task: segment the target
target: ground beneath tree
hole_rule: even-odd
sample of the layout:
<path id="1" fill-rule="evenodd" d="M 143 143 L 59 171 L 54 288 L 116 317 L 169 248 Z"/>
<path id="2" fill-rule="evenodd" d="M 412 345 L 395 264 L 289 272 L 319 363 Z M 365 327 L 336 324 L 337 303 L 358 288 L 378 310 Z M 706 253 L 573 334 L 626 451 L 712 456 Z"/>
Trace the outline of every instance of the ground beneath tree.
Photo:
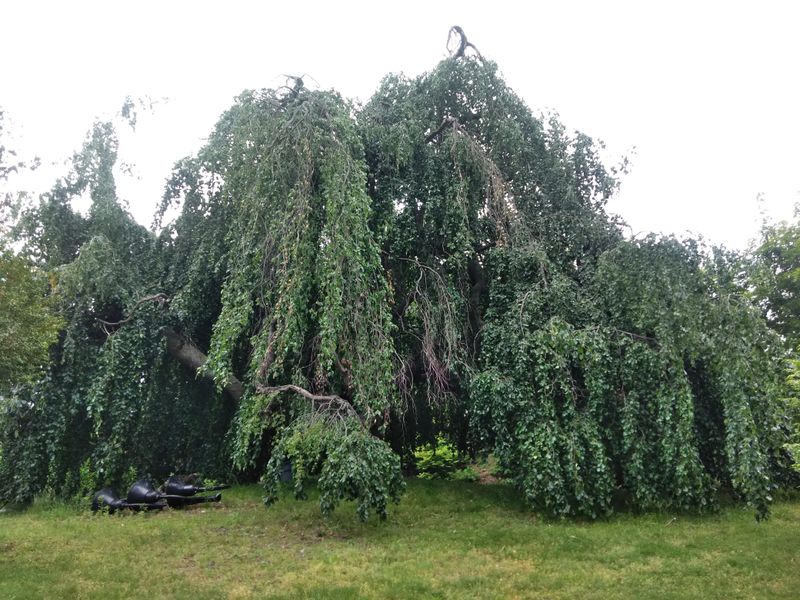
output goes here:
<path id="1" fill-rule="evenodd" d="M 388 522 L 358 523 L 352 506 L 345 503 L 328 519 L 321 518 L 317 504 L 285 498 L 267 510 L 260 502 L 261 490 L 254 485 L 225 491 L 222 504 L 160 514 L 96 516 L 61 505 L 40 503 L 26 513 L 0 513 L 0 598 L 432 598 L 796 598 L 800 583 L 800 499 L 779 501 L 769 521 L 756 523 L 752 510 L 733 508 L 702 517 L 673 514 L 619 515 L 596 523 L 539 520 L 524 508 L 518 494 L 505 484 L 483 485 L 476 483 L 409 480 L 408 492 L 399 506 L 391 506 Z"/>

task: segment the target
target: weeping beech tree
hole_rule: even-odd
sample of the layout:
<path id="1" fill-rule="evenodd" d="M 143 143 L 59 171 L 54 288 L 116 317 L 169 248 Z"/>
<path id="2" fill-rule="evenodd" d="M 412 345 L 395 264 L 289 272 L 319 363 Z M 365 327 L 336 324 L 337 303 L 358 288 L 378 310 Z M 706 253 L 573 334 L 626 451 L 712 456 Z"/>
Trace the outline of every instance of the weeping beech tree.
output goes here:
<path id="1" fill-rule="evenodd" d="M 281 475 L 290 464 L 297 496 L 316 480 L 326 514 L 344 499 L 356 500 L 358 516 L 381 515 L 403 492 L 402 472 L 417 445 L 444 435 L 467 455 L 491 453 L 534 508 L 556 515 L 604 516 L 620 501 L 635 508 L 707 509 L 724 490 L 764 514 L 785 466 L 780 343 L 748 299 L 737 256 L 670 238 L 622 239 L 620 223 L 604 211 L 618 184 L 617 169 L 603 166 L 597 144 L 585 134 L 567 132 L 556 116 L 540 119 L 506 86 L 494 63 L 482 57 L 456 27 L 454 53 L 417 79 L 390 74 L 365 106 L 352 105 L 333 92 L 309 90 L 298 77 L 281 89 L 244 92 L 219 122 L 201 152 L 176 164 L 151 233 L 132 222 L 113 189 L 116 138 L 111 124 L 96 124 L 69 175 L 24 216 L 17 228 L 30 253 L 54 272 L 65 327 L 46 376 L 3 407 L 0 470 L 3 499 L 24 500 L 48 488 L 66 496 L 96 484 L 119 484 L 134 475 L 197 469 L 212 477 L 263 478 L 269 503 L 277 497 Z M 92 203 L 87 217 L 72 210 L 71 199 L 88 193 Z"/>
<path id="2" fill-rule="evenodd" d="M 392 377 L 392 328 L 388 283 L 381 264 L 379 248 L 369 227 L 370 200 L 367 194 L 363 146 L 349 105 L 334 93 L 305 91 L 298 79 L 295 87 L 281 94 L 271 91 L 241 96 L 236 106 L 225 115 L 198 163 L 186 173 L 194 188 L 206 181 L 221 181 L 220 186 L 202 191 L 206 202 L 223 204 L 225 213 L 223 252 L 226 270 L 221 292 L 221 309 L 212 326 L 209 359 L 202 369 L 219 382 L 226 382 L 237 373 L 245 373 L 246 385 L 232 431 L 232 460 L 238 469 L 252 467 L 264 452 L 263 437 L 270 431 L 278 431 L 266 475 L 271 500 L 284 460 L 291 459 L 299 495 L 308 476 L 319 475 L 323 509 L 332 509 L 341 497 L 357 498 L 359 515 L 365 518 L 370 507 L 385 515 L 386 498 L 397 499 L 402 488 L 398 460 L 378 437 L 385 429 L 396 397 Z"/>

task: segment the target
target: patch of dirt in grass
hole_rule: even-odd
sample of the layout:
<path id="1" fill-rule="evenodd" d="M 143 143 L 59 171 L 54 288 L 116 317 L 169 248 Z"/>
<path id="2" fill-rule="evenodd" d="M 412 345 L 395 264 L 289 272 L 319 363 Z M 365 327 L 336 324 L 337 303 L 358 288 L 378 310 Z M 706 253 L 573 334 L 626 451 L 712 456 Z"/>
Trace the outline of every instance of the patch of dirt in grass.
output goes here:
<path id="1" fill-rule="evenodd" d="M 481 484 L 495 484 L 500 483 L 501 479 L 493 474 L 492 473 L 490 467 L 487 465 L 473 465 L 473 469 L 478 473 L 478 477 L 477 482 Z"/>

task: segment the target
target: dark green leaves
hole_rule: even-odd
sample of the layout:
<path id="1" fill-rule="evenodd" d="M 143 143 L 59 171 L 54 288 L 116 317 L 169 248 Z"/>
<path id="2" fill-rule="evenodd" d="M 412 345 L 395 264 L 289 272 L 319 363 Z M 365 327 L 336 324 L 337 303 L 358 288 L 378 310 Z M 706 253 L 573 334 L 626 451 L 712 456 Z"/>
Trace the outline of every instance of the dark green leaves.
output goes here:
<path id="1" fill-rule="evenodd" d="M 178 210 L 157 237 L 133 223 L 116 197 L 112 174 L 118 142 L 110 124 L 96 123 L 67 176 L 18 224 L 30 255 L 57 272 L 65 330 L 45 376 L 2 413 L 20 443 L 5 440 L 0 472 L 25 474 L 1 494 L 25 498 L 49 486 L 65 495 L 81 488 L 80 480 L 123 482 L 129 474 L 191 468 L 225 479 L 264 477 L 269 502 L 277 497 L 277 483 L 290 463 L 298 496 L 315 480 L 324 513 L 352 499 L 362 520 L 374 511 L 381 517 L 402 492 L 400 457 L 409 463 L 417 446 L 442 438 L 460 456 L 490 453 L 534 507 L 555 515 L 605 516 L 621 500 L 638 509 L 706 510 L 721 488 L 766 514 L 787 434 L 777 409 L 784 379 L 780 340 L 767 329 L 759 308 L 788 336 L 796 253 L 780 227 L 765 236 L 756 285 L 763 306 L 754 307 L 739 257 L 692 242 L 652 236 L 624 242 L 619 223 L 604 210 L 619 181 L 599 158 L 601 145 L 582 133 L 568 131 L 556 116 L 538 117 L 506 85 L 492 61 L 457 55 L 415 79 L 389 75 L 365 107 L 354 106 L 333 92 L 311 91 L 295 79 L 293 87 L 244 92 L 221 118 L 201 152 L 176 164 L 155 222 Z M 165 350 L 165 330 L 209 353 L 198 374 L 175 363 Z M 243 385 L 236 404 L 226 401 L 220 390 L 235 376 Z M 69 202 L 83 193 L 92 197 L 88 217 L 73 211 Z M 142 297 L 169 298 L 160 303 L 138 307 Z"/>

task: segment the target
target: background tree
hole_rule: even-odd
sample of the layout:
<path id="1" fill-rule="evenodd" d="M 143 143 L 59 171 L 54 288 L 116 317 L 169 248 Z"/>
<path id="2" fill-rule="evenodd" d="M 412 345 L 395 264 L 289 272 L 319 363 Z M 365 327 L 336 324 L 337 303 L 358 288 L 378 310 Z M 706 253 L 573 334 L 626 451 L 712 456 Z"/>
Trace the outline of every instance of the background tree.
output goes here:
<path id="1" fill-rule="evenodd" d="M 775 223 L 763 222 L 760 241 L 753 251 L 755 269 L 751 275 L 755 288 L 754 292 L 770 325 L 784 337 L 788 347 L 797 348 L 800 344 L 800 204 L 795 209 L 794 222 L 786 221 Z"/>
<path id="2" fill-rule="evenodd" d="M 798 376 L 799 362 L 796 354 L 800 349 L 800 204 L 795 209 L 794 220 L 775 223 L 763 222 L 760 241 L 752 251 L 752 260 L 748 265 L 754 295 L 770 325 L 782 336 L 790 354 L 786 360 L 789 367 L 788 388 L 785 400 L 789 422 L 791 441 L 790 449 L 793 453 L 796 469 L 800 468 L 800 404 L 800 380 Z"/>
<path id="3" fill-rule="evenodd" d="M 25 253 L 49 270 L 56 281 L 56 305 L 65 325 L 45 376 L 20 394 L 20 404 L 9 407 L 2 430 L 4 453 L 0 466 L 1 495 L 5 500 L 26 501 L 46 487 L 66 496 L 79 492 L 81 471 L 92 474 L 91 480 L 119 484 L 131 473 L 154 474 L 177 470 L 192 471 L 201 467 L 212 477 L 224 474 L 224 437 L 232 413 L 211 386 L 169 356 L 165 333 L 171 323 L 156 302 L 139 305 L 139 300 L 161 285 L 164 270 L 161 249 L 155 236 L 134 222 L 116 195 L 113 173 L 118 148 L 113 124 L 96 123 L 72 160 L 70 172 L 23 215 L 15 230 Z M 86 217 L 72 209 L 71 201 L 86 193 L 92 202 Z M 122 326 L 114 325 L 135 310 L 138 317 Z"/>
<path id="4" fill-rule="evenodd" d="M 6 244 L 6 227 L 12 216 L 12 194 L 5 193 L 0 208 L 0 230 L 3 234 L 0 244 L 0 348 L 4 348 L 0 356 L 0 396 L 8 396 L 14 386 L 31 381 L 47 362 L 49 348 L 55 341 L 61 323 L 52 312 L 48 297 L 49 285 L 42 272 L 36 269 L 23 258 L 16 256 Z M 17 159 L 16 153 L 5 146 L 4 125 L 4 111 L 0 108 L 0 182 L 6 183 L 10 175 L 26 167 L 25 163 Z"/>
<path id="5" fill-rule="evenodd" d="M 35 379 L 46 365 L 49 357 L 49 348 L 56 341 L 62 322 L 52 311 L 52 305 L 48 298 L 49 284 L 45 276 L 21 257 L 14 255 L 10 250 L 0 247 L 0 347 L 4 348 L 0 356 L 0 396 L 10 396 L 13 388 Z"/>

